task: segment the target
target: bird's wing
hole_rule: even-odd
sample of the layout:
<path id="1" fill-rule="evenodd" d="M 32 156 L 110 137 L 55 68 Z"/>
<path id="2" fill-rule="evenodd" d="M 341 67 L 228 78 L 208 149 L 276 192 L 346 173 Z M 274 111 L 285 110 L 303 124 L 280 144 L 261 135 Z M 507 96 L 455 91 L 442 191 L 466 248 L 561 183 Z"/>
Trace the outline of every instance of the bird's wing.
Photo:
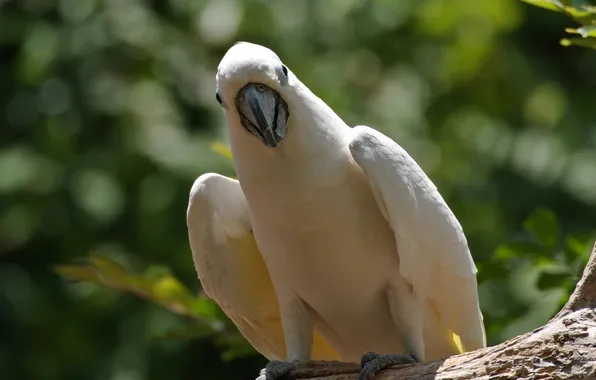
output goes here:
<path id="1" fill-rule="evenodd" d="M 195 265 L 204 292 L 213 299 L 233 322 L 242 334 L 256 350 L 270 360 L 286 360 L 286 347 L 277 298 L 266 266 L 252 234 L 250 218 L 247 202 L 238 181 L 217 174 L 209 173 L 199 177 L 192 186 L 187 213 L 187 224 L 190 244 Z M 339 358 L 337 354 L 315 330 L 312 356 L 313 360 L 335 360 Z"/>
<path id="2" fill-rule="evenodd" d="M 476 276 L 477 271 L 471 255 L 461 226 L 431 181 L 408 153 L 391 139 L 376 130 L 363 126 L 358 126 L 352 129 L 353 136 L 349 148 L 355 162 L 360 166 L 368 180 L 378 205 L 394 232 L 400 263 L 400 274 L 412 285 L 414 294 L 425 306 L 425 321 L 424 336 L 427 360 L 442 356 L 449 351 L 447 347 L 441 348 L 440 336 L 448 336 L 451 345 L 464 345 L 457 351 L 471 351 L 486 346 L 486 341 L 482 315 L 479 306 Z"/>

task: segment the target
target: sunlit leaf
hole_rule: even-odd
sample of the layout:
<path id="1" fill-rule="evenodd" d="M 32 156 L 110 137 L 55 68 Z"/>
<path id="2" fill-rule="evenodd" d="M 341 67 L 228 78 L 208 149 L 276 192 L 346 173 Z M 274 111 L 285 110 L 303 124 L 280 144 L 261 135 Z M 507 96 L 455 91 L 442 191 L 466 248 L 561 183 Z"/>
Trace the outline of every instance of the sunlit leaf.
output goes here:
<path id="1" fill-rule="evenodd" d="M 90 264 L 94 266 L 98 269 L 102 275 L 107 277 L 111 279 L 117 279 L 123 277 L 127 275 L 127 270 L 121 265 L 115 261 L 108 258 L 104 256 L 96 255 L 92 255 L 89 259 Z"/>
<path id="2" fill-rule="evenodd" d="M 211 149 L 217 153 L 231 160 L 233 159 L 232 153 L 229 147 L 223 143 L 219 142 L 216 141 L 211 144 Z"/>
<path id="3" fill-rule="evenodd" d="M 176 328 L 157 336 L 156 339 L 181 340 L 203 338 L 217 333 L 223 347 L 222 360 L 228 361 L 242 357 L 256 355 L 255 351 L 229 321 L 215 302 L 204 296 L 194 297 L 188 289 L 177 279 L 170 274 L 171 270 L 163 266 L 150 266 L 142 276 L 128 271 L 120 264 L 106 257 L 100 256 L 92 256 L 89 260 L 89 265 L 67 265 L 56 267 L 56 271 L 67 278 L 82 281 L 90 282 L 123 291 L 128 291 L 161 305 L 177 314 L 190 317 L 204 323 L 197 325 L 193 324 Z"/>
<path id="4" fill-rule="evenodd" d="M 556 215 L 551 210 L 540 208 L 530 215 L 524 222 L 524 228 L 535 236 L 541 244 L 550 249 L 554 249 L 559 241 L 560 235 L 560 231 Z"/>
<path id="5" fill-rule="evenodd" d="M 559 12 L 563 12 L 564 10 L 564 6 L 556 1 L 550 0 L 521 0 L 521 1 L 532 5 L 551 10 Z"/>
<path id="6" fill-rule="evenodd" d="M 181 314 L 189 314 L 189 309 L 193 302 L 193 297 L 185 286 L 175 278 L 171 276 L 164 276 L 152 283 L 153 295 L 158 302 L 165 304 L 169 308 Z"/>
<path id="7" fill-rule="evenodd" d="M 121 291 L 129 292 L 143 298 L 159 304 L 177 314 L 193 318 L 207 324 L 213 329 L 214 321 L 221 317 L 221 312 L 215 303 L 204 297 L 196 297 L 177 279 L 169 274 L 170 270 L 165 267 L 152 266 L 142 275 L 130 272 L 120 264 L 106 257 L 95 255 L 89 258 L 89 264 L 79 265 L 69 265 L 57 266 L 55 269 L 58 273 L 71 280 L 90 282 L 99 285 Z"/>
<path id="8" fill-rule="evenodd" d="M 147 281 L 138 275 L 128 272 L 127 269 L 115 261 L 104 256 L 96 255 L 92 255 L 89 259 L 90 263 L 96 268 L 104 284 L 111 287 L 132 292 L 143 297 L 149 297 L 151 290 L 151 286 Z"/>
<path id="9" fill-rule="evenodd" d="M 144 271 L 143 276 L 148 279 L 151 280 L 151 279 L 155 279 L 155 280 L 167 275 L 171 275 L 171 268 L 168 267 L 163 265 L 151 265 Z"/>
<path id="10" fill-rule="evenodd" d="M 596 7 L 585 1 L 542 0 L 521 0 L 524 2 L 546 9 L 565 14 L 573 20 L 584 26 L 577 28 L 567 28 L 566 30 L 568 33 L 581 35 L 584 38 L 565 38 L 560 40 L 560 44 L 564 46 L 578 46 L 596 49 L 596 39 L 591 38 L 596 36 Z"/>
<path id="11" fill-rule="evenodd" d="M 589 48 L 594 49 L 596 49 L 596 38 L 590 38 L 573 38 L 563 39 L 560 41 L 561 45 L 566 46 L 576 46 Z"/>
<path id="12" fill-rule="evenodd" d="M 193 314 L 202 317 L 215 319 L 220 318 L 222 314 L 221 310 L 214 301 L 208 298 L 204 297 L 199 297 L 195 299 L 190 308 Z"/>
<path id="13" fill-rule="evenodd" d="M 581 7 L 581 8 L 567 4 L 563 1 L 555 0 L 522 0 L 523 2 L 546 9 L 562 13 L 567 15 L 579 21 L 589 22 L 593 18 L 596 16 L 594 10 L 590 7 Z"/>
<path id="14" fill-rule="evenodd" d="M 590 37 L 596 37 L 596 25 L 589 25 L 591 26 L 586 26 L 575 29 L 573 28 L 569 28 L 565 29 L 567 33 L 574 34 L 579 34 L 583 37 L 585 38 Z"/>

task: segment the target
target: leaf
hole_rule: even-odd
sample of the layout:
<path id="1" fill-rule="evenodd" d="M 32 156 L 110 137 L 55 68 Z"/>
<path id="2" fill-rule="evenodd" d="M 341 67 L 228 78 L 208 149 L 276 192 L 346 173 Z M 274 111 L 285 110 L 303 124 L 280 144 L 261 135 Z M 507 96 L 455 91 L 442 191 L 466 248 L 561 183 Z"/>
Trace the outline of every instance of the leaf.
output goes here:
<path id="1" fill-rule="evenodd" d="M 550 210 L 543 208 L 539 208 L 530 215 L 524 222 L 524 228 L 535 236 L 541 244 L 550 249 L 554 249 L 559 241 L 560 237 L 560 231 L 556 215 Z"/>
<path id="2" fill-rule="evenodd" d="M 566 30 L 568 33 L 581 35 L 584 38 L 566 38 L 560 40 L 560 44 L 564 46 L 577 46 L 596 49 L 596 40 L 591 37 L 596 37 L 596 6 L 592 6 L 589 2 L 583 1 L 570 1 L 548 0 L 522 0 L 523 2 L 546 9 L 564 14 L 584 26 L 577 28 L 567 28 Z"/>
<path id="3" fill-rule="evenodd" d="M 229 147 L 226 145 L 220 142 L 213 142 L 211 145 L 211 149 L 217 153 L 231 160 L 233 159 L 232 153 Z"/>
<path id="4" fill-rule="evenodd" d="M 593 236 L 568 235 L 565 240 L 565 252 L 568 259 L 572 260 L 576 258 L 584 258 L 587 260 L 590 254 L 593 243 Z"/>
<path id="5" fill-rule="evenodd" d="M 495 258 L 503 261 L 512 259 L 517 258 L 534 258 L 543 256 L 547 253 L 546 249 L 542 245 L 532 242 L 513 242 L 499 245 L 496 250 L 494 254 Z"/>
<path id="6" fill-rule="evenodd" d="M 222 315 L 221 309 L 217 305 L 214 301 L 206 297 L 197 297 L 194 301 L 190 308 L 191 314 L 202 317 L 212 319 L 219 319 Z"/>
<path id="7" fill-rule="evenodd" d="M 544 270 L 539 276 L 538 280 L 537 285 L 540 290 L 544 290 L 548 289 L 557 288 L 567 289 L 569 287 L 569 283 L 574 279 L 574 275 L 570 272 L 568 268 L 562 267 L 557 267 L 550 269 Z"/>
<path id="8" fill-rule="evenodd" d="M 83 265 L 61 265 L 54 268 L 57 273 L 74 281 L 81 282 L 88 282 L 96 284 L 101 285 L 103 284 L 100 276 L 96 269 L 91 266 Z"/>
<path id="9" fill-rule="evenodd" d="M 209 315 L 217 315 L 213 308 L 218 306 L 206 306 L 202 297 L 194 297 L 188 289 L 177 279 L 169 274 L 169 269 L 157 266 L 151 267 L 142 275 L 130 272 L 118 263 L 106 257 L 100 256 L 90 256 L 89 264 L 79 265 L 66 265 L 54 267 L 58 273 L 70 279 L 89 282 L 109 288 L 132 293 L 140 297 L 154 302 L 178 314 L 196 319 L 212 327 L 215 319 Z M 200 309 L 197 305 L 201 305 Z"/>
<path id="10" fill-rule="evenodd" d="M 564 12 L 564 7 L 561 3 L 561 5 L 557 5 L 555 1 L 549 0 L 520 0 L 523 2 L 539 7 L 546 9 L 552 10 L 558 12 Z"/>
<path id="11" fill-rule="evenodd" d="M 154 282 L 152 285 L 152 293 L 155 300 L 161 303 L 170 309 L 180 314 L 188 315 L 193 314 L 190 312 L 193 302 L 193 298 L 189 291 L 182 283 L 172 276 L 167 275 L 162 277 Z"/>
<path id="12" fill-rule="evenodd" d="M 156 280 L 162 277 L 167 275 L 171 275 L 171 270 L 169 267 L 162 265 L 151 265 L 144 271 L 143 276 L 147 279 L 152 280 Z"/>
<path id="13" fill-rule="evenodd" d="M 90 264 L 92 264 L 98 271 L 100 276 L 104 282 L 109 281 L 115 286 L 126 287 L 127 283 L 126 279 L 127 273 L 126 269 L 118 263 L 106 257 L 97 255 L 92 255 L 89 259 Z"/>
<path id="14" fill-rule="evenodd" d="M 594 49 L 596 49 L 596 38 L 590 38 L 576 38 L 562 39 L 560 42 L 561 45 L 566 46 L 576 46 L 589 48 Z"/>
<path id="15" fill-rule="evenodd" d="M 565 240 L 564 253 L 573 273 L 574 273 L 577 281 L 580 278 L 585 267 L 590 257 L 595 238 L 593 234 L 575 234 L 568 236 Z"/>
<path id="16" fill-rule="evenodd" d="M 590 37 L 596 37 L 596 25 L 590 25 L 588 26 L 584 26 L 576 29 L 570 28 L 565 29 L 565 31 L 571 34 L 579 34 L 583 37 L 585 38 Z"/>
<path id="17" fill-rule="evenodd" d="M 588 6 L 584 6 L 580 8 L 566 3 L 566 2 L 555 0 L 522 0 L 523 2 L 539 7 L 561 13 L 565 14 L 579 22 L 584 23 L 588 23 L 596 17 L 595 12 L 592 8 Z"/>
<path id="18" fill-rule="evenodd" d="M 88 264 L 78 265 L 64 265 L 55 267 L 56 272 L 70 279 L 98 284 L 108 288 L 129 292 L 160 305 L 179 315 L 192 318 L 202 323 L 198 325 L 194 324 L 165 332 L 156 338 L 161 339 L 188 339 L 208 336 L 217 333 L 217 339 L 221 339 L 226 349 L 222 355 L 225 360 L 254 355 L 257 353 L 237 330 L 232 323 L 214 301 L 204 296 L 194 296 L 185 285 L 172 275 L 170 268 L 163 266 L 151 266 L 142 274 L 130 272 L 120 264 L 106 257 L 100 256 L 90 256 Z"/>
<path id="19" fill-rule="evenodd" d="M 104 285 L 117 289 L 131 292 L 141 297 L 148 298 L 151 294 L 151 284 L 141 276 L 127 271 L 127 269 L 115 261 L 104 256 L 92 255 L 89 260 L 92 265 L 97 269 Z"/>

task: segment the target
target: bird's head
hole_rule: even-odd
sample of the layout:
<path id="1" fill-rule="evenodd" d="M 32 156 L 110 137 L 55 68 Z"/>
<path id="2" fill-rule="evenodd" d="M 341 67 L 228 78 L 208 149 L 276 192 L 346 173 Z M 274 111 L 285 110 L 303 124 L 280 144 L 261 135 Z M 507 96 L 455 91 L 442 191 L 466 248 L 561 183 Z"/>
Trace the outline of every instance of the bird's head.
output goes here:
<path id="1" fill-rule="evenodd" d="M 244 42 L 240 42 L 231 47 L 225 55 L 219 65 L 216 78 L 216 99 L 224 109 L 229 122 L 230 116 L 238 117 L 241 126 L 261 141 L 265 146 L 276 147 L 285 137 L 289 114 L 288 105 L 283 97 L 285 87 L 289 86 L 291 73 L 274 52 L 269 49 L 259 45 Z"/>

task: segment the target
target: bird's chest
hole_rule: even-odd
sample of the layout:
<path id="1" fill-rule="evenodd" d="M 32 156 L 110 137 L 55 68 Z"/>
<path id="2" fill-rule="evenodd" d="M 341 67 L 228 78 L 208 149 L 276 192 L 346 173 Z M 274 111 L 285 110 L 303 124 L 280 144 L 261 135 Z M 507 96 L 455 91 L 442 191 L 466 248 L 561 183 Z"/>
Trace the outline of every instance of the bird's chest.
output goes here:
<path id="1" fill-rule="evenodd" d="M 377 206 L 366 179 L 358 169 L 348 169 L 339 174 L 330 174 L 318 181 L 308 180 L 297 181 L 296 177 L 288 178 L 281 174 L 275 178 L 284 179 L 252 191 L 249 187 L 245 191 L 250 207 L 254 236 L 268 266 L 275 269 L 271 273 L 273 277 L 284 276 L 288 281 L 295 275 L 297 281 L 305 281 L 304 275 L 311 276 L 314 284 L 327 279 L 330 267 L 343 266 L 342 273 L 356 275 L 361 270 L 364 256 L 369 260 L 375 260 L 375 256 L 382 257 L 382 253 L 394 248 L 392 234 Z"/>
<path id="2" fill-rule="evenodd" d="M 328 234 L 337 229 L 343 224 L 354 218 L 363 204 L 372 200 L 367 182 L 359 169 L 348 165 L 331 170 L 324 170 L 324 164 L 319 167 L 313 166 L 307 167 L 303 166 L 276 170 L 272 170 L 268 176 L 257 181 L 247 184 L 243 184 L 243 190 L 249 203 L 252 226 L 270 235 L 274 233 L 278 236 L 297 235 Z"/>

